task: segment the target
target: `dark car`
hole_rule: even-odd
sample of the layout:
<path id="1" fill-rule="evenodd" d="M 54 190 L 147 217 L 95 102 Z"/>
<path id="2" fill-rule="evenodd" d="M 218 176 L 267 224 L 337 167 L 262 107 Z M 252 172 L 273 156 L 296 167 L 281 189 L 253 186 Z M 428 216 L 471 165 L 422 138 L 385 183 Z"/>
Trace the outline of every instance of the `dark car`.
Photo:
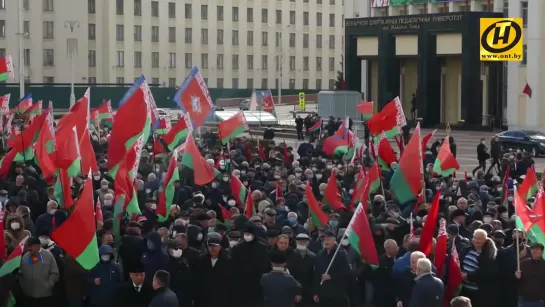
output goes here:
<path id="1" fill-rule="evenodd" d="M 519 149 L 524 151 L 531 152 L 533 156 L 537 156 L 545 154 L 545 134 L 537 131 L 527 130 L 514 130 L 512 131 L 505 131 L 497 134 L 503 152 L 508 151 L 514 149 Z"/>

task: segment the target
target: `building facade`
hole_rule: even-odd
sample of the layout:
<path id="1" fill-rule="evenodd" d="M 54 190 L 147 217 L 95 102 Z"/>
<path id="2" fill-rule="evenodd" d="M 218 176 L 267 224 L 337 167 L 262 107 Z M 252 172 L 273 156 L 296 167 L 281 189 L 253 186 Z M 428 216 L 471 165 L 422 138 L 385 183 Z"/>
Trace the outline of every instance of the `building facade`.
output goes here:
<path id="1" fill-rule="evenodd" d="M 278 88 L 280 74 L 282 88 L 305 89 L 328 89 L 334 86 L 336 71 L 340 70 L 344 45 L 344 19 L 343 0 L 209 0 L 205 1 L 143 0 L 0 0 L 0 53 L 12 55 L 15 68 L 30 83 L 66 83 L 70 81 L 96 83 L 132 83 L 135 78 L 143 74 L 153 83 L 171 87 L 181 84 L 193 66 L 198 66 L 210 88 Z M 19 66 L 20 56 L 25 65 Z M 72 72 L 72 55 L 75 64 Z"/>

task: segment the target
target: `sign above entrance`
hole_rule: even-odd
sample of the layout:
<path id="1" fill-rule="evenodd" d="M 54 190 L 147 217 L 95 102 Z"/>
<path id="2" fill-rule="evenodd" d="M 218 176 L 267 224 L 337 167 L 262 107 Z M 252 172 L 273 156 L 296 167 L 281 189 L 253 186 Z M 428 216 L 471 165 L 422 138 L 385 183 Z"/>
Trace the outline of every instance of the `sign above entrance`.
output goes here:
<path id="1" fill-rule="evenodd" d="M 388 7 L 390 4 L 390 0 L 372 0 L 371 5 L 371 7 L 375 8 L 382 7 Z"/>
<path id="2" fill-rule="evenodd" d="M 404 16 L 399 16 L 380 18 L 370 18 L 348 19 L 345 20 L 345 27 L 381 27 L 385 30 L 410 29 L 417 29 L 424 24 L 434 23 L 457 22 L 462 21 L 464 16 L 463 14 L 433 14 L 431 15 L 420 15 L 412 16 L 408 15 Z"/>
<path id="3" fill-rule="evenodd" d="M 481 61 L 523 61 L 523 18 L 480 18 L 480 55 Z"/>
<path id="4" fill-rule="evenodd" d="M 393 6 L 409 5 L 416 4 L 426 4 L 432 2 L 429 0 L 390 0 L 390 5 Z"/>

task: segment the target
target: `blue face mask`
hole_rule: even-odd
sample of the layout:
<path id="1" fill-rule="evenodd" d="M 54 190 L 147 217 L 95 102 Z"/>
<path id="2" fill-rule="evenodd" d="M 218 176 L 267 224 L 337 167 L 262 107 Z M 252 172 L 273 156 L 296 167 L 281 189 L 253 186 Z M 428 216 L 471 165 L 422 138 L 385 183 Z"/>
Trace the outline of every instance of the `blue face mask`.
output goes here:
<path id="1" fill-rule="evenodd" d="M 290 225 L 295 225 L 297 223 L 297 219 L 294 217 L 290 217 L 289 216 L 288 221 Z"/>
<path id="2" fill-rule="evenodd" d="M 338 225 L 338 221 L 336 220 L 331 220 L 330 222 L 329 220 L 329 225 L 334 228 L 336 228 Z"/>
<path id="3" fill-rule="evenodd" d="M 7 201 L 7 197 L 0 197 L 0 202 L 3 204 Z"/>
<path id="4" fill-rule="evenodd" d="M 211 232 L 215 232 L 215 228 L 213 227 L 208 227 L 208 232 L 210 233 Z"/>

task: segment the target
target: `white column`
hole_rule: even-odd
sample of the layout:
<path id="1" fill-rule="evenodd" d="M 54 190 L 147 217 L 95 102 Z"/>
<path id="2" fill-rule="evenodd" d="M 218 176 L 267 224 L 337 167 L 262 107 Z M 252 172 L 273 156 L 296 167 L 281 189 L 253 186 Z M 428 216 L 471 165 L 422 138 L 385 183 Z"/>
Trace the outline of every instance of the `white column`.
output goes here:
<path id="1" fill-rule="evenodd" d="M 470 3 L 470 10 L 473 11 L 480 11 L 480 8 L 478 6 L 479 3 L 475 0 L 471 0 Z"/>
<path id="2" fill-rule="evenodd" d="M 520 62 L 507 62 L 507 77 L 504 81 L 507 85 L 507 120 L 509 129 L 515 129 L 526 124 L 524 123 L 520 123 L 518 120 L 519 116 L 518 111 L 518 106 L 519 96 L 522 90 L 519 86 L 519 70 Z M 509 16 L 517 17 L 520 16 L 520 1 L 509 1 Z"/>
<path id="3" fill-rule="evenodd" d="M 526 117 L 527 125 L 537 128 L 540 125 L 541 105 L 543 97 L 541 89 L 544 78 L 541 69 L 543 62 L 542 58 L 543 54 L 543 45 L 541 39 L 543 29 L 542 18 L 542 14 L 545 7 L 544 1 L 528 1 L 528 27 L 526 30 L 526 34 L 525 41 L 527 45 L 527 80 L 532 90 L 532 97 L 527 100 L 526 111 Z"/>
<path id="4" fill-rule="evenodd" d="M 502 0 L 494 0 L 493 3 L 493 11 L 496 12 L 503 12 L 504 6 L 504 1 Z"/>

